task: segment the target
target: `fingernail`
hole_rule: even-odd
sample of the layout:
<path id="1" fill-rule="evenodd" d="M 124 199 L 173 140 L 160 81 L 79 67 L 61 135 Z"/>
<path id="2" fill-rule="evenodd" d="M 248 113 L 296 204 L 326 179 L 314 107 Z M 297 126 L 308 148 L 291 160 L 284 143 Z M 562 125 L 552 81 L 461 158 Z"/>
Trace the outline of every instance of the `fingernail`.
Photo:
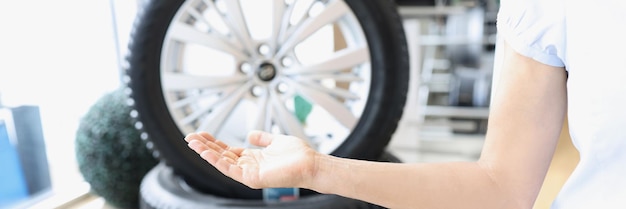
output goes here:
<path id="1" fill-rule="evenodd" d="M 184 138 L 185 141 L 190 142 L 192 140 L 192 136 L 196 133 L 191 133 L 187 134 Z"/>
<path id="2" fill-rule="evenodd" d="M 192 148 L 193 149 L 194 149 L 200 145 L 199 141 L 195 140 L 191 140 L 188 144 L 188 147 Z"/>

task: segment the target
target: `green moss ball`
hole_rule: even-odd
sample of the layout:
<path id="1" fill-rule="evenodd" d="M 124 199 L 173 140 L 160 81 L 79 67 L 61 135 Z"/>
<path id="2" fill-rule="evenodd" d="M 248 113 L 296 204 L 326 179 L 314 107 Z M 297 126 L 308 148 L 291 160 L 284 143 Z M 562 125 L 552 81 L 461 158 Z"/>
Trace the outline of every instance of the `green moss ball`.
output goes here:
<path id="1" fill-rule="evenodd" d="M 119 89 L 105 95 L 96 102 L 81 119 L 75 140 L 76 146 L 76 155 L 80 171 L 85 179 L 91 186 L 92 191 L 103 198 L 110 204 L 119 208 L 139 208 L 139 191 L 141 180 L 146 173 L 157 164 L 158 160 L 153 157 L 150 150 L 146 148 L 145 142 L 141 140 L 139 131 L 135 129 L 130 113 L 132 109 L 126 103 L 128 97 Z"/>

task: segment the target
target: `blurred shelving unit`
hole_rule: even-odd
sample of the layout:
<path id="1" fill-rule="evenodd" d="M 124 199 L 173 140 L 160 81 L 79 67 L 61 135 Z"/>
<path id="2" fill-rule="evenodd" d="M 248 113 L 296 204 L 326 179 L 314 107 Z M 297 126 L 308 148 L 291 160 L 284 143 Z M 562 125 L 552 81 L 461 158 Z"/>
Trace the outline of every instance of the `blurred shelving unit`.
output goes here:
<path id="1" fill-rule="evenodd" d="M 474 160 L 478 158 L 482 147 L 488 117 L 493 58 L 496 37 L 495 22 L 498 6 L 497 0 L 460 0 L 456 1 L 434 0 L 398 0 L 399 12 L 403 20 L 410 58 L 410 83 L 405 112 L 390 146 L 404 161 L 429 161 Z"/>

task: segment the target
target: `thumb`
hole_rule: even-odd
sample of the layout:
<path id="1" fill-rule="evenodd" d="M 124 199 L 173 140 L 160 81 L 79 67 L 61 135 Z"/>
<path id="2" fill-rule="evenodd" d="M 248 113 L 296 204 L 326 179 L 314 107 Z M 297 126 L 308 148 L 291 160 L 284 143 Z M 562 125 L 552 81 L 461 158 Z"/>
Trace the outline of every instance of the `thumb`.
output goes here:
<path id="1" fill-rule="evenodd" d="M 266 132 L 255 130 L 249 132 L 247 137 L 250 144 L 255 145 L 253 146 L 265 147 L 271 144 L 272 141 L 274 137 L 274 135 Z"/>

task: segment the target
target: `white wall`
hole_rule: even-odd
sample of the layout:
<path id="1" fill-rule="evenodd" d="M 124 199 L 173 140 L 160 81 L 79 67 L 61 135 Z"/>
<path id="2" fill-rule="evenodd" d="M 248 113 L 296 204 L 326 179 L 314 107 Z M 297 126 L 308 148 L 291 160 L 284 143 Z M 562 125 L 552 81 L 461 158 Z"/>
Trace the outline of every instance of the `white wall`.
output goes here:
<path id="1" fill-rule="evenodd" d="M 114 90 L 120 85 L 115 46 L 110 1 L 106 0 L 95 1 L 75 0 L 31 0 L 27 1 L 0 1 L 0 90 L 1 100 L 5 106 L 36 105 L 40 107 L 43 128 L 52 178 L 53 187 L 57 189 L 76 184 L 82 180 L 76 164 L 74 148 L 75 135 L 79 121 L 93 103 L 104 94 Z"/>

